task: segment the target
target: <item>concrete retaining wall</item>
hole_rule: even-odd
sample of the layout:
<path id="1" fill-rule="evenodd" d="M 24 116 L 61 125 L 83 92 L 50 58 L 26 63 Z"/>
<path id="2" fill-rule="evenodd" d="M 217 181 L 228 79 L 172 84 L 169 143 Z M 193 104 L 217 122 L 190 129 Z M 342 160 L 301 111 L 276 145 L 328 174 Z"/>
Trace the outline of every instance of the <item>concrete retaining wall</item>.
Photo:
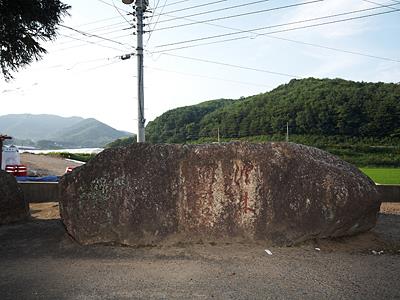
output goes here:
<path id="1" fill-rule="evenodd" d="M 22 190 L 24 194 L 25 199 L 30 203 L 53 202 L 58 202 L 58 182 L 19 182 L 19 186 Z"/>
<path id="2" fill-rule="evenodd" d="M 23 191 L 25 198 L 28 202 L 34 203 L 47 202 L 53 202 L 58 201 L 58 183 L 54 182 L 43 183 L 39 182 L 19 182 L 19 185 Z M 377 188 L 381 195 L 382 202 L 400 202 L 400 185 L 377 185 Z"/>

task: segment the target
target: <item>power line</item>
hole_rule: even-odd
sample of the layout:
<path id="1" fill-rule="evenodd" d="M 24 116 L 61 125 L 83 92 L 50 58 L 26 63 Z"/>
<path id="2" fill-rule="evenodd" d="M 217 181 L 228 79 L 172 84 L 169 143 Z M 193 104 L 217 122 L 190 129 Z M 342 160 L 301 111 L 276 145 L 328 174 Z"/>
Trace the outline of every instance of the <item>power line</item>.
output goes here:
<path id="1" fill-rule="evenodd" d="M 305 45 L 324 49 L 340 52 L 350 54 L 367 57 L 377 59 L 394 62 L 400 63 L 400 59 L 395 59 L 369 54 L 348 50 L 341 49 L 322 45 L 294 40 L 280 37 L 263 35 L 262 36 L 274 39 L 282 40 L 291 42 Z"/>
<path id="2" fill-rule="evenodd" d="M 115 4 L 114 0 L 112 0 L 112 4 L 115 9 L 119 14 L 125 21 L 125 22 L 131 26 L 133 25 L 127 20 L 127 18 L 121 13 L 121 9 L 119 9 Z"/>
<path id="3" fill-rule="evenodd" d="M 83 71 L 83 72 L 87 72 L 95 70 L 106 67 L 112 65 L 116 64 L 121 62 L 121 60 L 116 60 L 116 61 L 109 63 L 98 66 L 91 68 L 88 69 Z"/>
<path id="4" fill-rule="evenodd" d="M 81 39 L 74 37 L 63 34 L 60 35 L 73 39 L 81 41 L 86 43 L 91 44 L 102 47 L 111 49 L 120 51 L 124 51 L 123 49 L 119 49 L 114 47 L 103 45 L 92 41 Z M 75 47 L 71 47 L 63 49 L 56 50 L 53 52 L 57 52 L 66 50 L 71 48 L 75 48 L 78 46 L 73 46 Z"/>
<path id="5" fill-rule="evenodd" d="M 69 30 L 77 32 L 87 37 L 94 37 L 110 42 L 121 45 L 126 47 L 128 45 L 117 41 L 107 38 L 94 34 L 89 33 L 73 28 L 72 27 L 60 24 L 59 26 L 63 27 L 64 28 L 69 29 Z M 133 47 L 131 46 L 129 45 L 129 47 Z"/>
<path id="6" fill-rule="evenodd" d="M 132 53 L 129 53 L 127 54 L 126 54 L 110 57 L 101 58 L 88 60 L 84 60 L 82 61 L 76 62 L 72 65 L 65 70 L 69 71 L 73 69 L 78 65 L 90 63 L 100 61 L 110 60 L 114 60 L 119 59 L 118 61 L 123 61 L 129 59 L 136 54 Z M 110 64 L 105 64 L 93 68 L 91 69 L 96 69 L 96 68 L 109 65 Z"/>
<path id="7" fill-rule="evenodd" d="M 149 23 L 151 23 L 154 17 L 154 13 L 158 8 L 160 0 L 157 0 L 157 4 L 155 4 L 154 8 L 150 11 L 152 11 L 152 13 Z M 156 0 L 154 0 L 155 3 Z M 149 25 L 148 23 L 147 25 Z"/>
<path id="8" fill-rule="evenodd" d="M 272 0 L 258 0 L 260 1 L 256 1 L 243 4 L 226 7 L 218 9 L 211 10 L 203 12 L 196 13 L 189 15 L 181 16 L 166 20 L 162 20 L 158 23 L 161 23 L 173 21 L 179 19 L 187 18 L 196 16 L 208 14 L 217 12 L 229 10 L 237 8 L 241 8 L 243 7 L 261 3 L 263 3 L 271 1 Z"/>
<path id="9" fill-rule="evenodd" d="M 395 10 L 397 9 L 393 7 L 393 3 L 392 5 L 387 5 L 383 4 L 368 0 L 361 0 L 361 1 L 376 5 L 380 6 L 381 7 L 389 8 L 390 9 Z"/>
<path id="10" fill-rule="evenodd" d="M 161 0 L 157 0 L 157 4 L 156 4 L 154 9 L 153 12 L 154 13 L 158 8 L 159 4 Z M 154 0 L 154 1 L 155 1 L 156 0 Z"/>
<path id="11" fill-rule="evenodd" d="M 87 29 L 84 31 L 91 33 L 96 32 L 103 29 L 107 29 L 123 25 L 126 26 L 125 23 L 126 22 L 116 22 L 118 23 L 113 23 L 108 25 L 104 25 L 102 26 L 89 29 Z"/>
<path id="12" fill-rule="evenodd" d="M 228 19 L 240 17 L 257 14 L 273 11 L 278 10 L 295 7 L 311 4 L 312 4 L 325 1 L 326 0 L 312 0 L 312 1 L 282 6 L 266 9 L 249 12 L 226 16 L 211 19 L 205 20 L 203 21 L 206 22 L 213 22 Z M 165 30 L 184 27 L 199 24 L 199 22 L 192 22 L 190 23 L 182 24 L 165 27 L 159 28 L 155 30 Z"/>
<path id="13" fill-rule="evenodd" d="M 108 27 L 109 26 L 103 26 L 96 29 L 94 29 L 90 31 L 84 31 L 91 34 L 100 32 L 102 36 L 107 35 L 116 32 L 120 32 L 121 30 L 125 30 L 128 28 L 118 28 L 119 27 L 126 27 L 126 26 L 125 22 L 121 22 L 117 23 Z M 61 45 L 68 44 L 74 42 L 74 40 L 68 40 L 56 44 Z M 112 28 L 117 28 L 119 29 L 117 29 L 110 31 L 102 32 L 109 29 L 111 29 Z M 79 36 L 82 34 L 74 33 L 76 34 L 72 34 L 73 37 Z"/>
<path id="14" fill-rule="evenodd" d="M 114 7 L 114 5 L 106 1 L 102 0 L 96 0 L 104 4 L 109 6 Z M 129 14 L 130 12 L 124 9 L 120 8 L 119 8 L 120 10 L 125 12 Z"/>
<path id="15" fill-rule="evenodd" d="M 230 1 L 228 0 L 217 0 L 219 1 L 215 1 L 202 4 L 196 5 L 189 7 L 187 7 L 175 10 L 166 12 L 165 13 L 161 13 L 158 15 L 163 15 L 171 13 L 175 13 L 177 12 L 189 10 L 202 7 L 218 4 L 220 3 Z M 156 16 L 158 16 L 157 14 Z"/>
<path id="16" fill-rule="evenodd" d="M 116 17 L 104 18 L 106 19 L 101 19 L 91 22 L 80 24 L 75 27 L 84 27 L 88 25 L 97 24 L 95 23 L 100 23 L 111 20 L 116 19 L 121 17 L 118 16 L 114 16 Z"/>
<path id="17" fill-rule="evenodd" d="M 247 82 L 232 80 L 215 77 L 208 76 L 204 75 L 189 73 L 176 71 L 153 67 L 145 66 L 145 68 L 149 69 L 156 70 L 164 72 L 180 74 L 182 75 L 196 77 L 208 79 L 212 80 L 216 80 L 239 84 L 254 86 L 267 88 L 265 87 L 271 87 L 269 86 Z"/>
<path id="18" fill-rule="evenodd" d="M 99 27 L 97 27 L 85 29 L 86 32 L 90 31 L 90 33 L 99 31 L 100 30 L 104 28 L 110 28 L 122 25 L 123 24 L 125 24 L 125 22 L 119 22 L 115 23 L 112 23 L 107 25 L 103 25 Z M 112 17 L 112 18 L 101 19 L 96 21 L 78 25 L 76 26 L 74 26 L 74 28 L 78 28 L 85 27 L 88 25 L 99 23 L 101 23 L 114 19 L 120 18 L 120 16 L 116 17 Z M 73 35 L 77 35 L 79 34 L 75 34 Z"/>
<path id="19" fill-rule="evenodd" d="M 166 7 L 167 7 L 179 4 L 190 1 L 193 1 L 191 0 L 181 0 L 179 1 L 173 2 L 166 5 Z"/>
<path id="20" fill-rule="evenodd" d="M 100 45 L 100 44 L 108 42 L 108 41 L 101 40 L 94 42 L 93 42 L 90 40 L 85 39 L 81 39 L 71 36 L 63 35 L 66 37 L 68 37 L 77 41 L 81 41 L 85 43 L 83 43 L 55 50 L 56 52 L 60 51 L 64 51 L 66 50 L 88 46 L 88 44 Z M 115 40 L 121 39 L 127 37 L 131 37 L 132 35 L 133 34 L 130 34 L 126 35 L 122 35 L 110 37 Z M 127 43 L 125 43 L 126 47 L 130 47 L 133 47 Z M 108 48 L 115 49 L 117 48 L 108 47 Z M 126 48 L 125 49 L 120 51 L 126 51 Z"/>
<path id="21" fill-rule="evenodd" d="M 164 50 L 154 51 L 152 52 L 156 54 L 158 53 L 162 53 L 179 50 L 191 48 L 196 47 L 209 45 L 222 43 L 235 41 L 245 39 L 249 39 L 249 38 L 253 39 L 260 36 L 266 36 L 277 33 L 285 32 L 302 29 L 320 26 L 323 25 L 330 24 L 333 22 L 326 22 L 324 23 L 304 26 L 288 29 L 281 30 L 262 33 L 257 34 L 252 31 L 256 36 L 251 36 L 239 37 L 221 40 L 210 42 L 201 43 L 197 44 L 178 47 L 168 49 Z M 398 62 L 396 61 L 398 60 L 391 59 L 390 60 Z M 376 15 L 380 15 L 378 14 L 373 14 Z M 334 22 L 332 23 L 336 23 L 338 22 Z M 346 21 L 348 20 L 343 20 Z"/>
<path id="22" fill-rule="evenodd" d="M 103 40 L 97 42 L 89 41 L 91 40 L 80 39 L 72 36 L 68 36 L 64 35 L 64 36 L 77 40 L 84 42 L 84 44 L 80 44 L 64 48 L 56 50 L 55 50 L 56 52 L 61 51 L 69 50 L 70 49 L 79 48 L 85 46 L 89 45 L 87 44 L 92 44 L 101 46 L 106 47 L 112 49 L 117 49 L 117 48 L 106 46 L 104 46 L 100 43 L 108 42 Z M 132 34 L 127 34 L 129 35 L 121 35 L 113 37 L 112 38 L 113 40 L 132 36 Z M 130 45 L 125 43 L 126 47 L 133 47 Z M 121 51 L 125 51 L 127 50 L 118 49 Z"/>
<path id="23" fill-rule="evenodd" d="M 73 69 L 77 66 L 83 64 L 84 64 L 100 61 L 109 60 L 114 59 L 120 57 L 118 56 L 114 57 L 110 57 L 102 58 L 97 59 L 87 60 L 76 62 L 72 65 L 69 67 L 65 69 L 68 71 L 69 71 Z"/>
<path id="24" fill-rule="evenodd" d="M 279 27 L 314 21 L 323 19 L 330 18 L 362 12 L 381 8 L 375 6 L 375 8 L 371 8 L 359 10 L 343 13 L 314 18 L 303 20 L 280 24 L 267 26 L 248 30 L 244 30 L 239 32 L 228 33 L 211 36 L 204 37 L 182 41 L 156 46 L 155 48 L 159 48 L 176 45 L 201 41 L 205 40 L 214 39 L 222 37 L 235 35 L 243 33 L 253 33 L 257 31 Z M 309 28 L 325 25 L 338 23 L 353 20 L 360 19 L 373 16 L 381 15 L 396 12 L 400 10 L 398 9 L 394 11 L 388 11 L 372 14 L 354 17 L 338 20 L 303 26 L 265 33 L 260 33 L 260 35 L 291 31 L 294 30 Z M 249 37 L 240 37 L 227 40 L 214 42 L 215 43 L 244 39 Z M 188 46 L 185 48 L 189 48 L 192 46 Z M 193 48 L 197 45 L 192 45 Z"/>
<path id="25" fill-rule="evenodd" d="M 147 47 L 148 44 L 151 38 L 152 34 L 154 31 L 155 30 L 160 18 L 160 15 L 158 15 L 157 21 L 155 23 L 152 30 L 151 29 L 147 40 L 146 43 L 145 47 Z M 164 3 L 163 8 L 162 6 L 161 13 L 162 13 L 168 0 L 165 0 Z M 152 19 L 154 15 L 155 14 L 153 14 Z M 157 5 L 158 7 L 158 4 Z"/>
<path id="26" fill-rule="evenodd" d="M 367 11 L 378 9 L 381 9 L 378 7 L 373 7 L 375 8 L 370 8 L 359 10 L 343 13 L 314 18 L 286 23 L 275 25 L 258 28 L 253 29 L 249 30 L 243 30 L 239 32 L 223 34 L 219 35 L 200 38 L 175 43 L 167 44 L 156 46 L 156 48 L 160 47 L 164 47 L 179 44 L 193 42 L 209 39 L 212 39 L 232 35 L 243 33 L 247 33 L 257 31 L 268 29 L 285 26 L 291 25 L 318 20 L 346 15 L 351 14 Z M 372 16 L 377 14 L 373 14 L 369 15 L 358 17 L 346 19 L 335 21 L 333 22 L 340 22 L 345 21 Z M 317 26 L 324 25 L 327 23 L 320 24 L 316 24 L 312 26 Z M 391 13 L 389 12 L 384 12 L 378 14 Z M 198 21 L 198 23 L 202 23 L 204 21 Z M 205 22 L 211 22 L 209 20 Z"/>
<path id="27" fill-rule="evenodd" d="M 312 43 L 280 37 L 274 36 L 267 34 L 261 34 L 254 32 L 255 36 L 256 37 L 260 37 L 259 36 L 268 38 L 273 39 L 281 40 L 290 42 L 319 48 L 350 54 L 355 55 L 371 58 L 394 62 L 400 62 L 400 60 L 386 57 L 378 56 L 376 55 L 359 52 L 348 50 L 341 49 Z M 209 23 L 202 21 L 201 20 L 201 24 L 203 24 L 215 27 L 232 30 L 238 32 L 242 31 L 240 29 L 226 26 L 217 24 Z M 196 20 L 185 18 L 183 18 L 189 21 L 193 21 L 194 22 Z M 249 38 L 251 37 L 246 37 Z"/>
<path id="28" fill-rule="evenodd" d="M 97 26 L 99 27 L 88 28 L 84 30 L 87 32 L 92 33 L 98 31 L 102 29 L 106 29 L 111 28 L 122 25 L 125 25 L 126 27 L 125 22 L 118 21 L 120 22 L 112 23 L 107 25 Z M 80 28 L 80 26 L 74 26 L 74 28 Z"/>
<path id="29" fill-rule="evenodd" d="M 161 0 L 157 0 L 157 4 L 155 4 L 154 8 L 150 11 L 152 11 L 152 14 L 149 23 L 145 25 L 144 26 L 148 25 L 150 33 L 145 45 L 145 49 L 146 48 L 149 42 L 152 32 L 151 27 L 150 25 L 154 17 L 154 14 L 155 12 L 158 8 L 160 1 Z M 167 2 L 167 0 L 165 0 L 163 8 L 164 9 Z M 157 24 L 158 20 L 157 20 L 156 24 L 153 28 L 154 31 L 154 29 Z M 155 3 L 156 0 L 154 0 Z"/>
<path id="30" fill-rule="evenodd" d="M 206 63 L 214 64 L 224 66 L 241 69 L 248 70 L 265 73 L 281 76 L 293 78 L 302 78 L 301 76 L 290 74 L 272 71 L 268 70 L 249 67 L 248 67 L 237 65 L 226 63 L 215 61 L 204 59 L 192 57 L 190 57 L 178 55 L 167 53 L 163 53 L 163 55 L 166 55 L 174 57 L 201 62 Z"/>

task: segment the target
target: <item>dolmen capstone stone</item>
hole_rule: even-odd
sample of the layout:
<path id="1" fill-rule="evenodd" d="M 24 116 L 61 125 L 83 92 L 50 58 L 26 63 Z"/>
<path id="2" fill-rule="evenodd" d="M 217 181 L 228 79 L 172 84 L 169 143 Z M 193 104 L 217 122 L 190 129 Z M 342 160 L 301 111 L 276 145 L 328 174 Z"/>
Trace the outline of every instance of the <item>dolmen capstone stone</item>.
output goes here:
<path id="1" fill-rule="evenodd" d="M 19 221 L 25 220 L 29 215 L 29 206 L 27 202 L 25 202 L 22 190 L 18 186 L 18 184 L 14 176 L 11 175 L 4 171 L 0 170 L 0 225 L 6 224 Z"/>
<path id="2" fill-rule="evenodd" d="M 322 150 L 292 143 L 229 143 L 225 144 L 190 145 L 165 145 L 137 144 L 127 147 L 105 150 L 85 165 L 62 177 L 60 181 L 60 205 L 62 219 L 69 234 L 82 244 L 106 243 L 130 245 L 153 245 L 173 240 L 184 241 L 235 239 L 265 240 L 278 245 L 292 245 L 309 239 L 338 237 L 352 235 L 369 230 L 375 225 L 380 204 L 375 184 L 355 167 Z"/>

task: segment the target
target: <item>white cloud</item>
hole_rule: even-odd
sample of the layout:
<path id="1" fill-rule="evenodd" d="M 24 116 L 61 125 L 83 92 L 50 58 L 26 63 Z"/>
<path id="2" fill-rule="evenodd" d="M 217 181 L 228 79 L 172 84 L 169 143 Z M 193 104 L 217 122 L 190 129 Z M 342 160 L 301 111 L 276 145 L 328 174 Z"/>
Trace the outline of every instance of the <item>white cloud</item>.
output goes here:
<path id="1" fill-rule="evenodd" d="M 373 81 L 392 82 L 399 83 L 400 81 L 400 64 L 386 63 L 380 63 L 376 69 L 371 70 L 371 77 Z"/>
<path id="2" fill-rule="evenodd" d="M 313 4 L 302 6 L 294 10 L 292 14 L 284 18 L 284 22 L 295 22 L 300 20 L 304 20 L 345 13 L 373 7 L 375 6 L 369 3 L 355 0 L 351 1 L 347 0 L 325 0 L 325 1 Z M 307 31 L 312 30 L 313 34 L 316 34 L 325 38 L 337 38 L 359 34 L 371 29 L 368 18 L 366 19 L 361 19 L 337 23 L 329 25 L 323 25 L 319 27 L 315 27 L 312 29 L 306 29 Z M 351 14 L 303 23 L 289 26 L 284 28 L 292 28 L 296 27 L 322 23 L 349 18 L 382 11 L 379 9 L 364 12 Z"/>

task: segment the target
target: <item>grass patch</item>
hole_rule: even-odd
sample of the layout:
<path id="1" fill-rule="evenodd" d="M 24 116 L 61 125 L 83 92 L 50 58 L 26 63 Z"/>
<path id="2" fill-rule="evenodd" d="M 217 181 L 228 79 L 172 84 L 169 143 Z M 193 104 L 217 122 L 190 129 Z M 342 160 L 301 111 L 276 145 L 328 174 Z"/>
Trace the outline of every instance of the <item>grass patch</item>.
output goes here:
<path id="1" fill-rule="evenodd" d="M 361 168 L 360 170 L 363 172 L 373 180 L 377 183 L 384 184 L 400 184 L 400 169 L 398 168 Z"/>

